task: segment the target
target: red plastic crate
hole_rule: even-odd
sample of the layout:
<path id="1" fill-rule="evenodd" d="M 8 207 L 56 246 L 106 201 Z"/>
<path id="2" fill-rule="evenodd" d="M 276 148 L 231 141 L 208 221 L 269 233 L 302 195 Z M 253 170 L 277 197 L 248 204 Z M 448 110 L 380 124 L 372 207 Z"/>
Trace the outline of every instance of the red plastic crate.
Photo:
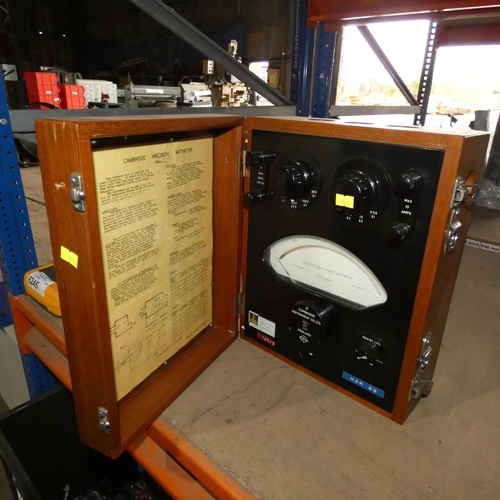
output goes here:
<path id="1" fill-rule="evenodd" d="M 51 104 L 59 108 L 61 107 L 61 98 L 57 95 L 30 93 L 28 95 L 28 101 L 31 105 L 31 103 L 44 103 Z M 41 109 L 44 108 L 40 106 L 34 107 L 34 106 L 30 106 L 31 109 Z"/>
<path id="2" fill-rule="evenodd" d="M 25 72 L 24 75 L 26 84 L 36 84 L 53 85 L 57 85 L 58 78 L 56 73 L 42 72 Z"/>
<path id="3" fill-rule="evenodd" d="M 31 95 L 36 97 L 40 96 L 44 96 L 59 97 L 59 89 L 57 85 L 51 84 L 46 84 L 40 83 L 30 84 L 26 83 L 28 97 Z"/>
<path id="4" fill-rule="evenodd" d="M 84 87 L 77 85 L 58 85 L 60 95 L 61 99 L 61 107 L 64 109 L 86 109 L 86 104 L 84 96 Z"/>

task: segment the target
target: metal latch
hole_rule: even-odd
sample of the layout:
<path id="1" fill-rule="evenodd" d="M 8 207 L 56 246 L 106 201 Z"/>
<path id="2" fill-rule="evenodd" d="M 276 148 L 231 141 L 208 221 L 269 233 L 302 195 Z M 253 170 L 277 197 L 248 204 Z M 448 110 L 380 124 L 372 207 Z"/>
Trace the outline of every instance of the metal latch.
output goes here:
<path id="1" fill-rule="evenodd" d="M 469 200 L 474 201 L 476 197 L 478 189 L 478 184 L 467 184 L 461 177 L 457 177 L 454 184 L 452 198 L 450 202 L 450 217 L 448 225 L 445 232 L 445 240 L 444 253 L 447 254 L 452 252 L 456 248 L 459 238 L 462 224 L 459 220 L 461 207 Z"/>
<path id="2" fill-rule="evenodd" d="M 462 224 L 459 220 L 460 212 L 460 208 L 455 208 L 451 210 L 449 223 L 447 228 L 445 232 L 445 245 L 444 252 L 447 254 L 452 252 L 456 248 L 460 235 L 460 231 Z"/>
<path id="3" fill-rule="evenodd" d="M 72 173 L 70 176 L 70 188 L 71 186 L 70 195 L 74 209 L 80 212 L 86 212 L 85 200 L 86 196 L 83 189 L 82 178 L 81 174 L 77 173 Z"/>
<path id="4" fill-rule="evenodd" d="M 459 176 L 455 181 L 454 189 L 450 207 L 452 209 L 456 207 L 465 203 L 469 199 L 473 201 L 476 197 L 478 189 L 478 184 L 468 184 Z"/>
<path id="5" fill-rule="evenodd" d="M 111 425 L 108 419 L 108 410 L 103 407 L 99 407 L 98 410 L 99 423 L 99 427 L 100 431 L 106 434 L 110 434 L 111 430 Z"/>
<path id="6" fill-rule="evenodd" d="M 412 382 L 409 399 L 414 398 L 425 397 L 429 395 L 432 389 L 434 381 L 430 380 L 424 380 L 423 375 L 430 362 L 430 356 L 432 351 L 431 342 L 431 331 L 423 338 L 416 371 L 416 372 Z"/>

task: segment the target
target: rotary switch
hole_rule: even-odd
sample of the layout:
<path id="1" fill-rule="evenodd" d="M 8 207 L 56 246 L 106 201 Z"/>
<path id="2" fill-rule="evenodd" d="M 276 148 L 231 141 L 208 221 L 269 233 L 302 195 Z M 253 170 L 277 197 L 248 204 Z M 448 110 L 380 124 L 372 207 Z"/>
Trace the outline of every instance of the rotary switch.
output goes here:
<path id="1" fill-rule="evenodd" d="M 382 339 L 375 335 L 362 335 L 357 338 L 355 350 L 356 350 L 356 359 L 360 362 L 366 363 L 371 366 L 381 365 L 386 362 L 388 355 L 388 349 Z"/>
<path id="2" fill-rule="evenodd" d="M 311 176 L 311 170 L 309 166 L 299 161 L 290 161 L 278 168 L 277 192 L 281 196 L 288 198 L 301 198 L 308 195 L 314 182 Z"/>
<path id="3" fill-rule="evenodd" d="M 357 353 L 357 359 L 366 361 L 371 362 L 377 359 L 380 350 L 380 346 L 372 342 L 368 341 L 364 341 L 358 348 Z"/>
<path id="4" fill-rule="evenodd" d="M 344 196 L 352 196 L 354 199 L 354 207 L 358 207 L 361 203 L 363 205 L 371 203 L 375 201 L 377 194 L 377 189 L 375 181 L 367 174 L 359 170 L 355 170 L 347 174 L 338 181 Z"/>
<path id="5" fill-rule="evenodd" d="M 350 223 L 364 225 L 379 219 L 390 204 L 393 189 L 390 178 L 383 165 L 376 161 L 369 158 L 359 157 L 351 157 L 339 165 L 331 182 L 331 198 L 336 210 L 337 214 Z"/>

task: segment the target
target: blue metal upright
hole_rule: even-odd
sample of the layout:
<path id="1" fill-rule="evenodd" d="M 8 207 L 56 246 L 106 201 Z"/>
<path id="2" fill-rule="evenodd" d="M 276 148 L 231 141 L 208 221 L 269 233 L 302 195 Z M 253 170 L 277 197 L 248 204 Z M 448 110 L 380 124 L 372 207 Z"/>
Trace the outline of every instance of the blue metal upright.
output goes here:
<path id="1" fill-rule="evenodd" d="M 326 30 L 325 23 L 321 22 L 316 26 L 315 48 L 314 52 L 315 58 L 314 64 L 313 79 L 314 84 L 311 111 L 312 117 L 325 118 L 330 117 L 330 112 L 332 92 L 332 87 L 335 49 L 337 38 L 337 32 Z"/>
<path id="2" fill-rule="evenodd" d="M 17 295 L 25 292 L 23 281 L 25 272 L 37 266 L 37 260 L 27 207 L 22 182 L 7 103 L 3 79 L 0 74 L 0 266 L 3 278 L 3 290 Z M 53 387 L 56 383 L 55 379 L 39 360 L 33 355 L 22 355 L 25 372 L 31 397 L 38 395 Z"/>
<path id="3" fill-rule="evenodd" d="M 295 14 L 292 53 L 292 76 L 290 97 L 292 102 L 297 105 L 297 116 L 309 116 L 310 112 L 310 98 L 312 78 L 312 66 L 314 39 L 314 30 L 308 27 L 307 23 L 308 17 L 308 0 L 296 0 L 295 5 Z"/>

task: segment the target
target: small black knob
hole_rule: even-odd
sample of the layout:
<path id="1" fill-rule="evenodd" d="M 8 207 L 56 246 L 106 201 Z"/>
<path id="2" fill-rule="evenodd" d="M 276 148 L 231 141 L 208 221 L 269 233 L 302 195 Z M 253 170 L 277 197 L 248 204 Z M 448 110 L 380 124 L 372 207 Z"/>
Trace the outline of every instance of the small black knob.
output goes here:
<path id="1" fill-rule="evenodd" d="M 246 207 L 257 204 L 260 204 L 270 200 L 275 194 L 273 190 L 258 190 L 245 193 L 243 198 L 243 202 Z"/>
<path id="2" fill-rule="evenodd" d="M 407 223 L 398 223 L 390 229 L 387 238 L 389 243 L 393 245 L 399 244 L 411 235 L 412 226 Z"/>
<path id="3" fill-rule="evenodd" d="M 357 359 L 364 361 L 374 361 L 378 356 L 380 349 L 380 345 L 376 343 L 368 341 L 364 341 L 359 347 L 357 351 Z"/>
<path id="4" fill-rule="evenodd" d="M 420 188 L 423 181 L 423 177 L 419 172 L 415 171 L 409 171 L 401 176 L 396 183 L 396 188 L 399 193 L 404 194 L 416 189 Z"/>
<path id="5" fill-rule="evenodd" d="M 277 155 L 274 151 L 266 150 L 256 150 L 247 152 L 246 157 L 246 163 L 250 166 L 260 164 L 271 161 L 275 159 Z"/>
<path id="6" fill-rule="evenodd" d="M 278 168 L 277 192 L 281 196 L 291 198 L 298 198 L 306 196 L 310 191 L 312 179 L 309 166 L 299 161 L 291 161 Z"/>

